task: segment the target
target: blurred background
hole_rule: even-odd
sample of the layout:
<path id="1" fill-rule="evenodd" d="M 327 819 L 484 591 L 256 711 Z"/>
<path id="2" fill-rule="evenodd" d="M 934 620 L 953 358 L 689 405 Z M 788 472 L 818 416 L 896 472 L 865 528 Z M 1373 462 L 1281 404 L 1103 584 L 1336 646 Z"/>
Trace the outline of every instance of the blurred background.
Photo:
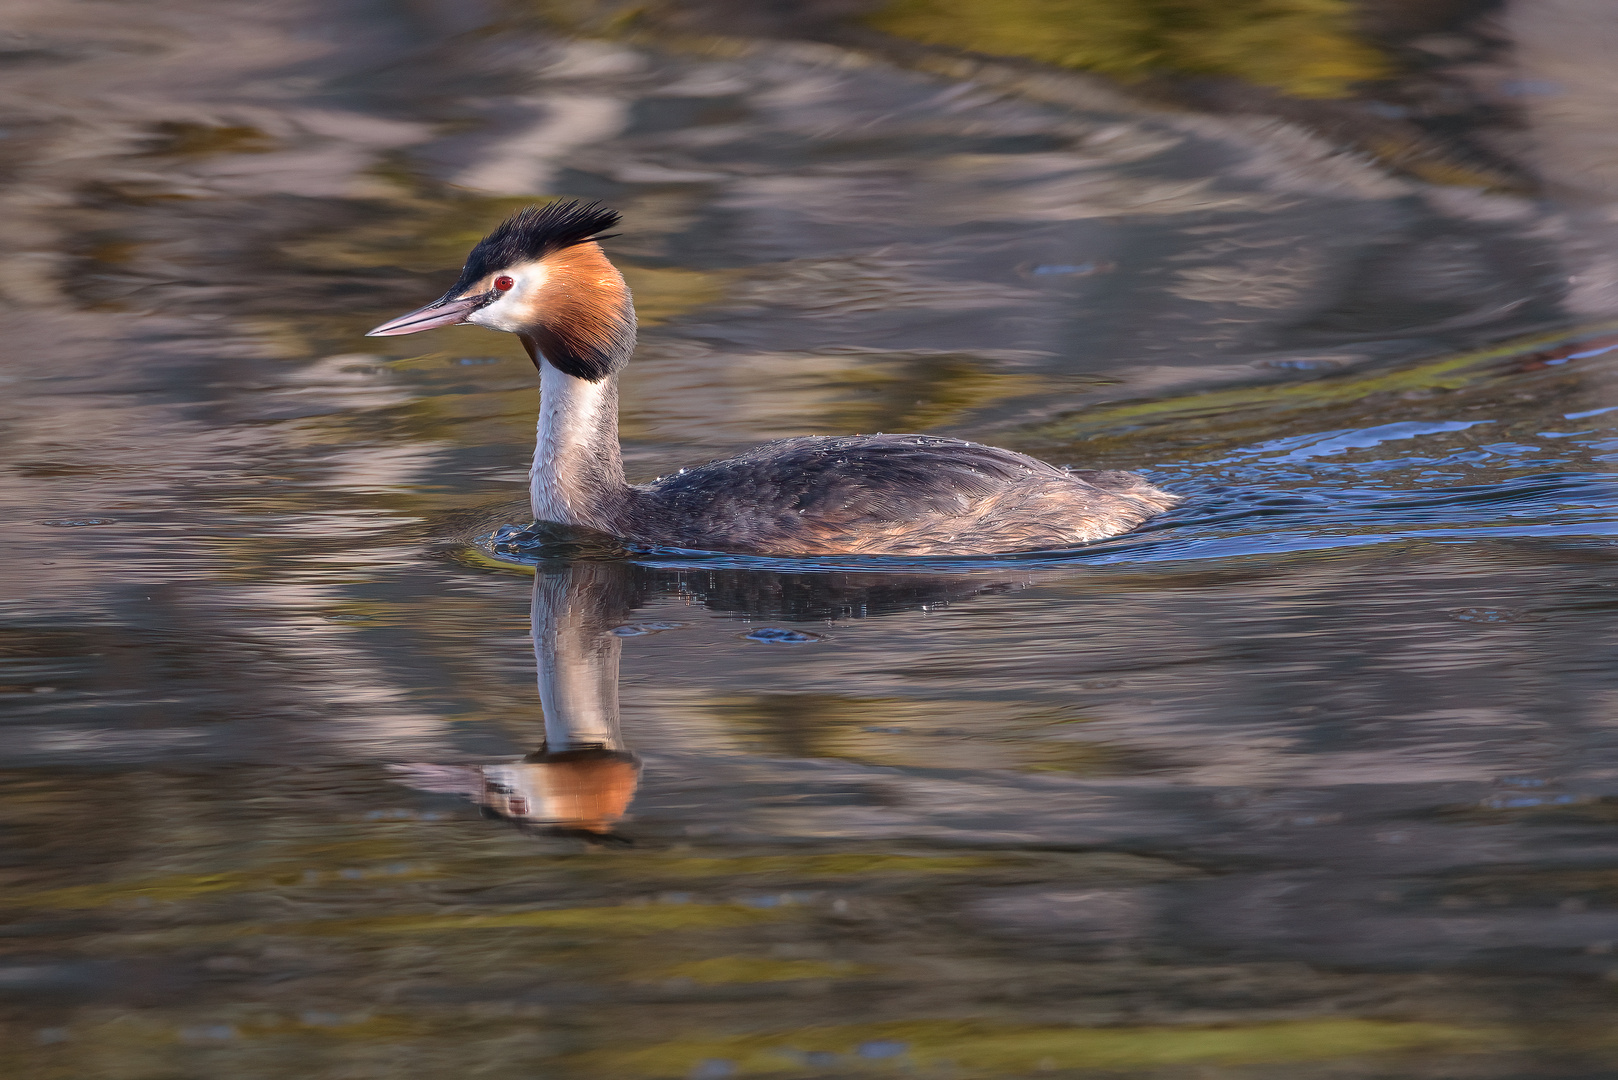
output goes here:
<path id="1" fill-rule="evenodd" d="M 1608 0 L 457 0 L 10 1 L 0 13 L 0 494 L 7 522 L 0 621 L 0 1020 L 8 1076 L 73 1080 L 524 1076 L 717 1080 L 726 1077 L 1596 1078 L 1618 1072 L 1618 668 L 1614 668 L 1618 428 L 1618 8 Z M 537 379 L 515 341 L 468 327 L 368 340 L 365 329 L 441 294 L 473 242 L 513 209 L 558 196 L 601 199 L 625 215 L 608 249 L 634 289 L 643 336 L 623 385 L 625 465 L 637 480 L 782 435 L 921 430 L 997 443 L 1066 465 L 1137 468 L 1188 501 L 1138 533 L 1069 553 L 958 564 L 789 562 L 533 548 L 522 540 Z M 547 673 L 572 662 L 592 675 L 564 692 Z"/>

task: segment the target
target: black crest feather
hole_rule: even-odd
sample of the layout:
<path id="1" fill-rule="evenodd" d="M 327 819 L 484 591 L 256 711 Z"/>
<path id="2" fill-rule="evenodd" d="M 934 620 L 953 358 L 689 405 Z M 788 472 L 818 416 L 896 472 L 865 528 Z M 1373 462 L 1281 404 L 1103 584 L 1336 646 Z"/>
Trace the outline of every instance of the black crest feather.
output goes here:
<path id="1" fill-rule="evenodd" d="M 596 202 L 585 203 L 577 200 L 562 200 L 544 205 L 525 208 L 499 225 L 477 244 L 469 254 L 459 279 L 443 299 L 452 299 L 489 274 L 519 263 L 537 260 L 565 248 L 602 238 L 601 233 L 619 223 L 619 213 Z"/>

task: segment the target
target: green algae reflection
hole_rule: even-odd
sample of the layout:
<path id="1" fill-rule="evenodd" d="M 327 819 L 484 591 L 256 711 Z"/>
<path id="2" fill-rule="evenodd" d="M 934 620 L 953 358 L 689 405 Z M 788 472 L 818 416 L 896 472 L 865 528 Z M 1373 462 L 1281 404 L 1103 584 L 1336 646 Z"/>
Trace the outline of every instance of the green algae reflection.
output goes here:
<path id="1" fill-rule="evenodd" d="M 1298 96 L 1324 98 L 1345 96 L 1353 83 L 1386 75 L 1384 58 L 1352 33 L 1351 6 L 1343 0 L 994 0 L 895 0 L 869 21 L 876 29 L 933 44 L 952 46 L 984 53 L 1020 56 L 1131 80 L 1160 73 L 1232 76 Z"/>
<path id="2" fill-rule="evenodd" d="M 1618 331 L 1618 324 L 1603 323 L 1550 334 L 1519 338 L 1479 350 L 1308 380 L 1240 385 L 1163 398 L 1126 400 L 1077 411 L 1020 430 L 1006 440 L 1026 451 L 1054 456 L 1082 444 L 1087 462 L 1137 461 L 1143 441 L 1150 438 L 1162 449 L 1171 447 L 1184 460 L 1204 460 L 1253 441 L 1370 422 L 1429 418 L 1433 396 L 1442 399 L 1444 416 L 1455 416 L 1463 405 L 1481 405 L 1512 391 L 1524 400 L 1554 403 L 1559 395 L 1576 393 L 1584 376 L 1577 367 L 1556 368 L 1533 364 L 1534 356 Z"/>
<path id="3" fill-rule="evenodd" d="M 434 867 L 406 865 L 398 868 L 388 867 L 353 870 L 347 878 L 339 871 L 230 871 L 162 877 L 123 882 L 77 886 L 0 898 L 0 908 L 92 909 L 116 904 L 185 902 L 212 895 L 276 890 L 294 887 L 346 885 L 428 879 L 444 876 Z"/>
<path id="4" fill-rule="evenodd" d="M 661 970 L 655 976 L 664 979 L 687 979 L 698 985 L 715 986 L 828 979 L 845 979 L 872 972 L 874 968 L 845 961 L 827 961 L 808 959 L 777 959 L 765 957 L 721 956 L 692 961 Z"/>
<path id="5" fill-rule="evenodd" d="M 960 874 L 1027 865 L 1030 860 L 983 855 L 929 856 L 853 852 L 798 855 L 707 857 L 647 856 L 622 865 L 579 859 L 558 860 L 551 865 L 552 871 L 678 883 L 710 879 L 788 881 L 861 878 L 887 874 Z M 441 860 L 344 869 L 263 869 L 180 875 L 67 887 L 0 898 L 0 908 L 83 909 L 142 902 L 179 903 L 215 895 L 279 890 L 294 887 L 347 887 L 449 878 L 481 864 Z M 564 909 L 495 914 L 374 917 L 354 922 L 360 932 L 390 932 L 397 926 L 458 929 L 515 925 L 583 925 L 616 920 L 631 925 L 685 924 L 742 914 L 744 922 L 757 909 L 720 907 Z M 315 923 L 297 929 L 325 931 L 325 924 Z"/>
<path id="6" fill-rule="evenodd" d="M 733 904 L 632 905 L 547 909 L 485 913 L 454 913 L 381 916 L 286 925 L 268 924 L 255 928 L 258 932 L 305 934 L 320 936 L 358 934 L 408 935 L 479 930 L 536 929 L 614 937 L 733 927 L 780 919 L 791 911 Z"/>
<path id="7" fill-rule="evenodd" d="M 367 938 L 382 940 L 493 931 L 527 931 L 553 934 L 568 940 L 612 940 L 663 934 L 729 929 L 802 917 L 805 909 L 795 903 L 764 907 L 732 903 L 710 904 L 634 904 L 517 910 L 424 912 L 299 921 L 231 922 L 159 930 L 123 938 L 124 943 L 137 948 L 170 947 L 176 944 L 221 943 L 263 937 L 361 940 Z"/>
<path id="8" fill-rule="evenodd" d="M 927 1020 L 816 1028 L 770 1034 L 683 1039 L 635 1050 L 595 1052 L 574 1061 L 602 1076 L 659 1078 L 691 1075 L 703 1062 L 725 1062 L 732 1076 L 787 1075 L 825 1075 L 826 1066 L 884 1072 L 950 1065 L 955 1076 L 1004 1075 L 1022 1071 L 1083 1068 L 1125 1071 L 1188 1065 L 1256 1065 L 1322 1061 L 1366 1055 L 1416 1051 L 1463 1053 L 1499 1050 L 1505 1039 L 1493 1032 L 1433 1023 L 1363 1019 L 1334 1019 L 1213 1027 L 1172 1026 L 1099 1028 L 1013 1026 L 942 1020 Z"/>

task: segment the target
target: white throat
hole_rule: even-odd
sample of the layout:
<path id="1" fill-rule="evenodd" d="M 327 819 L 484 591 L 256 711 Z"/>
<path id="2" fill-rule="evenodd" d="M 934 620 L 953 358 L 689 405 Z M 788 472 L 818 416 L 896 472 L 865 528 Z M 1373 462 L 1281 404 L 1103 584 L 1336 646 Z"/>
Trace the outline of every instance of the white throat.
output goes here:
<path id="1" fill-rule="evenodd" d="M 531 509 L 537 521 L 576 525 L 610 532 L 601 514 L 603 498 L 616 493 L 610 489 L 623 483 L 617 435 L 617 396 L 614 376 L 595 383 L 570 376 L 541 361 L 541 396 L 535 452 L 530 473 Z"/>

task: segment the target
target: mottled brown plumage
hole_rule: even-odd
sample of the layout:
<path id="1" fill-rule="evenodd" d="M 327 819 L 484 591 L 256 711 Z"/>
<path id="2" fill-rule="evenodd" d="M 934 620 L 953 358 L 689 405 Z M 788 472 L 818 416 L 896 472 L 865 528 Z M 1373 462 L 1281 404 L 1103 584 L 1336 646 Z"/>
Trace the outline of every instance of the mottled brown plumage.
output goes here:
<path id="1" fill-rule="evenodd" d="M 1127 531 L 1178 501 L 1127 472 L 1069 472 L 1007 450 L 937 436 L 880 434 L 865 436 L 784 439 L 752 448 L 738 457 L 711 462 L 627 491 L 609 531 L 631 540 L 698 549 L 781 555 L 979 555 L 1064 547 Z"/>
<path id="2" fill-rule="evenodd" d="M 1061 548 L 1125 532 L 1180 501 L 1130 472 L 1064 470 L 1012 451 L 937 436 L 888 434 L 783 439 L 634 487 L 624 480 L 617 436 L 617 375 L 632 351 L 635 325 L 626 286 L 593 239 L 617 217 L 597 206 L 561 203 L 513 217 L 473 250 L 458 286 L 435 303 L 372 330 L 373 335 L 401 334 L 462 321 L 519 334 L 541 372 L 542 403 L 530 489 L 536 519 L 597 530 L 638 544 L 782 556 L 868 555 L 971 556 Z"/>

